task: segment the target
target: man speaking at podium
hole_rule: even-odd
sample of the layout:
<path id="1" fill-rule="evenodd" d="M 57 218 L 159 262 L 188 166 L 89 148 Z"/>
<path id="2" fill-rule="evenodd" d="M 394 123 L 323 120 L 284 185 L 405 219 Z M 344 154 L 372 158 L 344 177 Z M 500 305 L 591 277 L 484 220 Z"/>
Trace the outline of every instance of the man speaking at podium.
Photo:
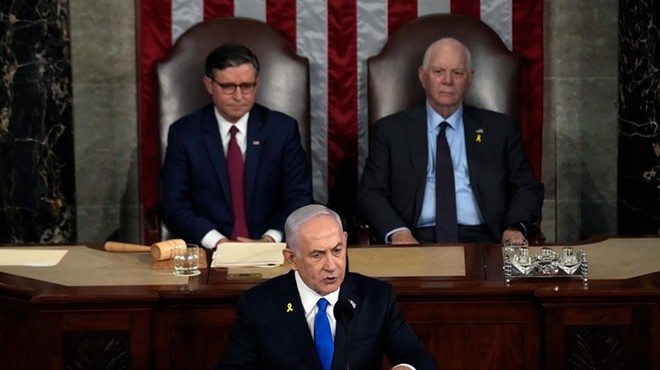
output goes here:
<path id="1" fill-rule="evenodd" d="M 437 368 L 434 359 L 424 347 L 404 318 L 396 301 L 393 287 L 387 283 L 355 273 L 346 272 L 346 246 L 347 234 L 343 231 L 339 215 L 322 205 L 308 205 L 292 213 L 284 224 L 287 246 L 282 252 L 291 269 L 289 273 L 272 279 L 245 292 L 240 298 L 237 316 L 224 357 L 218 369 L 345 369 L 374 370 L 381 369 L 384 354 L 396 370 L 411 369 L 424 370 Z"/>

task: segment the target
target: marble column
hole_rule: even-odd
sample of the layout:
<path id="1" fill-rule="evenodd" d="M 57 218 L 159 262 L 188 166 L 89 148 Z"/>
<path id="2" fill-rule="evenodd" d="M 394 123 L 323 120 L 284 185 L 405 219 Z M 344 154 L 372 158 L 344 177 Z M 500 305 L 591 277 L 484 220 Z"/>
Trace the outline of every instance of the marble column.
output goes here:
<path id="1" fill-rule="evenodd" d="M 619 26 L 620 34 L 619 49 L 619 132 L 618 187 L 619 191 L 618 204 L 618 233 L 623 234 L 660 234 L 660 47 L 660 0 L 621 0 L 619 4 L 620 11 Z"/>
<path id="2" fill-rule="evenodd" d="M 2 0 L 0 7 L 0 64 L 3 76 L 0 86 L 0 242 L 44 242 L 53 243 L 74 241 L 76 233 L 75 214 L 75 192 L 71 82 L 70 43 L 68 31 L 68 0 Z"/>

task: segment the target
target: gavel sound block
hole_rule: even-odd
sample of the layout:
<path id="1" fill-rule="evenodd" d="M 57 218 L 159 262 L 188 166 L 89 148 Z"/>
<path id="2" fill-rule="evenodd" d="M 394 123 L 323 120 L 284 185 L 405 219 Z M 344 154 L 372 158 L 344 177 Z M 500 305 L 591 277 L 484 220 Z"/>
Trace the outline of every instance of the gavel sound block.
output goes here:
<path id="1" fill-rule="evenodd" d="M 172 240 L 167 240 L 156 243 L 149 247 L 149 246 L 134 244 L 115 242 L 109 241 L 104 244 L 104 248 L 106 251 L 117 252 L 150 252 L 153 261 L 162 261 L 172 259 L 174 256 L 174 249 L 178 246 L 186 246 L 186 242 L 182 239 L 170 239 Z"/>
<path id="2" fill-rule="evenodd" d="M 186 246 L 186 242 L 182 239 L 172 239 L 170 240 L 162 241 L 149 246 L 135 244 L 123 243 L 109 241 L 104 244 L 104 248 L 106 251 L 117 252 L 150 252 L 152 259 L 151 269 L 156 270 L 171 270 L 173 266 L 174 249 L 178 246 Z M 199 248 L 199 268 L 203 269 L 207 268 L 207 262 L 205 248 Z"/>

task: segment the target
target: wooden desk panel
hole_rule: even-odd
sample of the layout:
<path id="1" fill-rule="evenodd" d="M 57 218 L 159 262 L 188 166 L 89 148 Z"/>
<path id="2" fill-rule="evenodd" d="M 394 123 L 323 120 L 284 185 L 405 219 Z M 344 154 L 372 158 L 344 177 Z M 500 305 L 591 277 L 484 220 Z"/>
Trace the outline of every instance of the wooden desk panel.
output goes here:
<path id="1" fill-rule="evenodd" d="M 499 299 L 490 299 L 464 301 L 456 300 L 423 303 L 415 302 L 402 302 L 401 306 L 405 316 L 417 334 L 435 357 L 440 369 L 541 369 L 541 341 L 537 307 L 529 302 L 509 300 L 506 296 Z"/>
<path id="2" fill-rule="evenodd" d="M 465 276 L 388 277 L 385 272 L 381 278 L 395 286 L 403 313 L 429 350 L 433 353 L 441 369 L 568 369 L 592 355 L 628 369 L 660 369 L 660 272 L 623 280 L 590 280 L 586 286 L 580 280 L 562 279 L 522 280 L 507 284 L 502 280 L 501 247 L 469 245 L 465 247 Z M 262 280 L 254 278 L 229 278 L 225 269 L 213 269 L 191 279 L 185 284 L 117 286 L 64 286 L 0 272 L 0 358 L 4 358 L 3 369 L 29 369 L 62 368 L 74 365 L 78 368 L 145 369 L 211 368 L 219 361 L 235 317 L 235 307 L 239 294 Z M 182 356 L 186 352 L 199 354 L 191 361 Z M 614 342 L 618 351 L 604 351 Z M 90 357 L 103 363 L 88 363 Z"/>
<path id="3" fill-rule="evenodd" d="M 166 370 L 191 369 L 211 369 L 218 364 L 222 355 L 222 349 L 227 345 L 230 331 L 236 316 L 235 303 L 229 304 L 205 305 L 190 307 L 168 307 L 155 311 L 153 321 L 153 334 L 152 351 L 155 355 L 152 360 L 153 368 Z M 191 360 L 189 354 L 197 354 Z"/>

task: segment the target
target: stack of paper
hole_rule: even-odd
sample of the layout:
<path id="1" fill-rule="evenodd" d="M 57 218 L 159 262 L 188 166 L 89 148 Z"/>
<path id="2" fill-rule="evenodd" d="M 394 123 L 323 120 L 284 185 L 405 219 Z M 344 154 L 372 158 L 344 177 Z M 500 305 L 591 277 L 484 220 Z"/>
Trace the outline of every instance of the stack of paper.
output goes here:
<path id="1" fill-rule="evenodd" d="M 213 255 L 211 267 L 241 267 L 250 266 L 273 267 L 281 266 L 284 262 L 284 258 L 282 252 L 286 245 L 285 243 L 241 243 L 229 242 L 220 244 Z"/>
<path id="2" fill-rule="evenodd" d="M 41 249 L 32 248 L 8 249 L 0 249 L 0 266 L 22 266 L 41 267 L 56 266 L 67 253 L 67 250 Z"/>

